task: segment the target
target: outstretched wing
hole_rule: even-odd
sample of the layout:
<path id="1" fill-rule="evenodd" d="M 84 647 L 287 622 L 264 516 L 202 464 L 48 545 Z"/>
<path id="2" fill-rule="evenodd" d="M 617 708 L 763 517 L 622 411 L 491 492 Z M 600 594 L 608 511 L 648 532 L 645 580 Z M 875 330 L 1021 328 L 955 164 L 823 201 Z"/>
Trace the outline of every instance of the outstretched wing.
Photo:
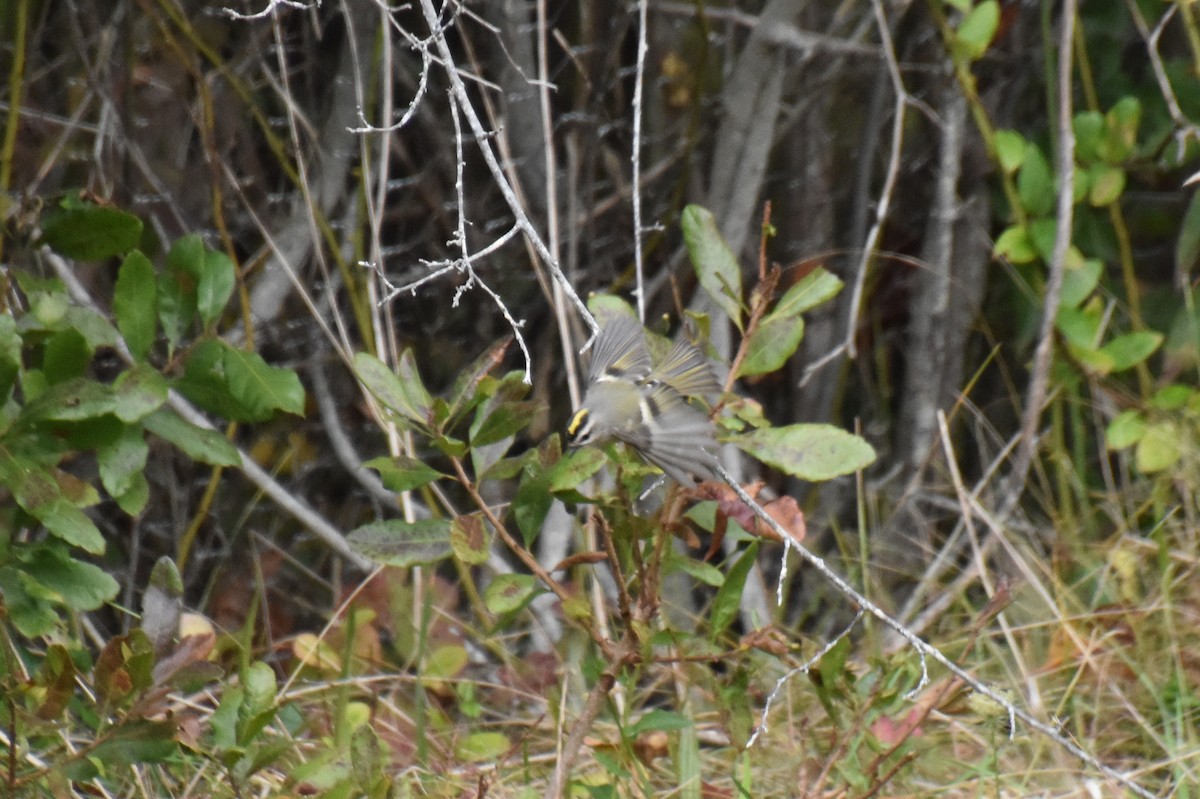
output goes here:
<path id="1" fill-rule="evenodd" d="M 652 371 L 648 379 L 665 384 L 683 396 L 709 398 L 721 392 L 721 386 L 715 377 L 708 361 L 698 349 L 684 340 L 676 341 L 667 355 Z"/>
<path id="2" fill-rule="evenodd" d="M 614 431 L 615 437 L 634 447 L 644 458 L 660 468 L 675 481 L 683 485 L 694 485 L 697 480 L 716 480 L 717 445 L 714 435 L 714 426 L 706 414 L 691 405 L 678 393 L 663 383 L 658 383 L 642 399 L 639 419 L 631 420 L 625 427 Z"/>
<path id="3" fill-rule="evenodd" d="M 607 379 L 624 379 L 636 383 L 645 380 L 651 371 L 651 364 L 645 343 L 643 328 L 636 319 L 623 315 L 613 317 L 600 332 L 595 344 L 588 372 L 588 384 Z"/>

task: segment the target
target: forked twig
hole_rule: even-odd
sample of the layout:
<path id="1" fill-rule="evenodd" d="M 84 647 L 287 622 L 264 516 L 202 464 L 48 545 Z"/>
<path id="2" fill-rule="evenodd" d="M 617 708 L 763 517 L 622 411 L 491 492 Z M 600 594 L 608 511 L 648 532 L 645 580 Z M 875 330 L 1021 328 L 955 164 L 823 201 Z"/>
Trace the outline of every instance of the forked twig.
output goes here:
<path id="1" fill-rule="evenodd" d="M 1087 765 L 1146 799 L 1155 799 L 1155 795 L 1128 776 L 1107 765 L 1062 734 L 1056 727 L 1033 716 L 1027 711 L 1017 706 L 1001 692 L 978 679 L 948 658 L 938 649 L 922 639 L 854 588 L 821 558 L 799 543 L 746 492 L 722 467 L 718 466 L 718 473 L 746 505 L 785 542 L 784 558 L 788 549 L 795 548 L 800 557 L 861 608 L 909 642 L 921 657 L 921 679 L 909 694 L 910 699 L 928 683 L 927 658 L 933 659 L 977 692 L 995 701 L 1007 711 L 1011 718 L 1019 719 L 1057 743 Z"/>

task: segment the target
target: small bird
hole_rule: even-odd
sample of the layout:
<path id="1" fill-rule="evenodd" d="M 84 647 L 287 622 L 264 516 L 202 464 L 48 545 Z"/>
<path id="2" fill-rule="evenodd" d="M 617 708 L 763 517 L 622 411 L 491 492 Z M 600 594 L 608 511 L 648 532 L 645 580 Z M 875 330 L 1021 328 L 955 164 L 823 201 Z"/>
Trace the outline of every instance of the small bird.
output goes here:
<path id="1" fill-rule="evenodd" d="M 617 315 L 598 334 L 588 372 L 588 384 L 582 404 L 566 429 L 572 446 L 596 444 L 614 439 L 624 442 L 679 483 L 690 486 L 701 480 L 716 480 L 717 446 L 713 424 L 705 412 L 688 402 L 688 398 L 708 398 L 722 390 L 703 354 L 687 342 L 678 341 L 660 362 L 652 363 L 641 324 L 630 316 Z"/>

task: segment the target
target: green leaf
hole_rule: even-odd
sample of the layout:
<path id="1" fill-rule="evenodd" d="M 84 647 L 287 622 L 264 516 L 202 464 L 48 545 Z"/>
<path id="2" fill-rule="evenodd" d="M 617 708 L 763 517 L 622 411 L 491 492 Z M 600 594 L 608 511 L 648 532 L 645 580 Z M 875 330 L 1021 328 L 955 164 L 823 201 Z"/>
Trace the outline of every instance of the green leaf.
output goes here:
<path id="1" fill-rule="evenodd" d="M 479 565 L 487 562 L 493 537 L 491 527 L 481 512 L 456 516 L 451 523 L 451 545 L 455 555 L 461 562 L 473 565 Z"/>
<path id="2" fill-rule="evenodd" d="M 48 531 L 56 537 L 94 554 L 103 554 L 105 542 L 98 529 L 65 493 L 61 484 L 52 472 L 0 448 L 0 483 L 8 487 L 18 505 L 44 525 Z M 81 500 L 85 502 L 91 497 L 86 497 Z"/>
<path id="3" fill-rule="evenodd" d="M 112 389 L 93 380 L 80 377 L 52 386 L 28 405 L 25 411 L 26 418 L 33 420 L 76 421 L 95 418 L 113 412 L 116 406 L 116 398 Z"/>
<path id="4" fill-rule="evenodd" d="M 509 614 L 524 608 L 540 591 L 540 584 L 532 575 L 515 573 L 498 574 L 486 588 L 483 596 L 485 606 L 490 612 L 498 616 Z"/>
<path id="5" fill-rule="evenodd" d="M 1017 131 L 1009 130 L 997 130 L 995 134 L 995 143 L 998 161 L 1004 173 L 1011 176 L 1024 162 L 1028 143 L 1024 136 Z"/>
<path id="6" fill-rule="evenodd" d="M 511 438 L 519 431 L 527 427 L 539 406 L 537 402 L 505 400 L 494 402 L 490 400 L 477 410 L 476 417 L 470 429 L 471 441 L 472 445 L 478 447 L 486 446 Z"/>
<path id="7" fill-rule="evenodd" d="M 1177 427 L 1171 422 L 1156 422 L 1146 426 L 1141 437 L 1137 442 L 1135 452 L 1135 462 L 1139 471 L 1145 475 L 1163 471 L 1172 467 L 1180 460 L 1182 454 L 1183 438 Z"/>
<path id="8" fill-rule="evenodd" d="M 23 343 L 21 335 L 18 333 L 15 319 L 9 314 L 0 314 L 0 407 L 4 406 L 14 386 L 22 364 L 22 351 Z"/>
<path id="9" fill-rule="evenodd" d="M 1039 147 L 1030 145 L 1027 150 L 1025 159 L 1018 173 L 1017 180 L 1018 195 L 1022 206 L 1030 216 L 1044 216 L 1053 210 L 1055 203 L 1055 195 L 1054 182 L 1049 163 Z"/>
<path id="10" fill-rule="evenodd" d="M 477 471 L 477 482 L 481 483 L 487 480 L 508 480 L 515 477 L 532 462 L 536 460 L 536 453 L 531 450 L 526 450 L 519 455 L 502 458 L 484 466 L 481 471 Z M 473 451 L 472 456 L 478 468 L 481 462 L 476 460 L 477 456 Z"/>
<path id="11" fill-rule="evenodd" d="M 742 553 L 730 569 L 723 584 L 718 590 L 714 599 L 710 619 L 709 640 L 714 640 L 721 635 L 738 616 L 747 578 L 756 560 L 759 544 L 756 540 Z"/>
<path id="12" fill-rule="evenodd" d="M 104 207 L 80 201 L 76 198 L 67 198 L 60 207 L 47 213 L 42 226 L 42 238 L 52 249 L 69 258 L 84 261 L 100 261 L 127 252 L 136 246 L 142 234 L 142 222 L 137 217 L 114 208 Z"/>
<path id="13" fill-rule="evenodd" d="M 511 338 L 493 345 L 457 376 L 451 391 L 451 402 L 438 420 L 439 425 L 444 421 L 448 430 L 467 412 L 487 397 L 480 389 L 480 385 L 501 362 L 507 349 L 512 343 Z"/>
<path id="14" fill-rule="evenodd" d="M 668 549 L 664 556 L 664 565 L 665 573 L 683 572 L 694 579 L 712 587 L 719 587 L 724 583 L 725 577 L 724 573 L 710 563 L 703 562 L 689 556 L 677 554 L 674 550 Z M 691 510 L 687 515 L 691 519 Z M 731 520 L 732 525 L 737 523 Z"/>
<path id="15" fill-rule="evenodd" d="M 67 328 L 52 335 L 46 343 L 43 361 L 43 371 L 50 385 L 62 383 L 68 380 L 82 377 L 92 359 L 92 350 L 80 332 L 72 328 Z"/>
<path id="16" fill-rule="evenodd" d="M 1114 372 L 1119 372 L 1137 365 L 1149 358 L 1160 346 L 1164 338 L 1162 334 L 1154 331 L 1140 331 L 1118 336 L 1105 343 L 1100 350 L 1112 359 Z"/>
<path id="17" fill-rule="evenodd" d="M 429 429 L 432 400 L 421 382 L 410 352 L 401 354 L 399 372 L 394 372 L 384 363 L 370 354 L 362 352 L 356 354 L 353 363 L 356 376 L 379 402 L 393 412 L 422 428 Z"/>
<path id="18" fill-rule="evenodd" d="M 1103 268 L 1103 263 L 1098 259 L 1087 259 L 1079 268 L 1065 268 L 1063 284 L 1060 296 L 1060 307 L 1074 308 L 1083 303 L 1092 293 L 1098 284 Z"/>
<path id="19" fill-rule="evenodd" d="M 5 610 L 9 619 L 23 635 L 33 638 L 49 633 L 58 624 L 58 615 L 51 604 L 37 594 L 43 593 L 44 589 L 23 572 L 9 566 L 0 566 L 0 594 L 3 598 Z"/>
<path id="20" fill-rule="evenodd" d="M 113 307 L 117 325 L 131 353 L 136 360 L 144 360 L 152 347 L 156 335 L 157 285 L 153 266 L 147 257 L 138 250 L 133 250 L 126 257 L 120 268 L 114 290 Z"/>
<path id="21" fill-rule="evenodd" d="M 997 257 L 1004 258 L 1014 264 L 1023 264 L 1032 262 L 1037 258 L 1038 254 L 1026 227 L 1014 224 L 1001 232 L 994 245 L 994 253 Z"/>
<path id="22" fill-rule="evenodd" d="M 824 268 L 818 267 L 789 288 L 773 309 L 772 316 L 790 316 L 805 312 L 833 298 L 843 287 L 843 282 Z"/>
<path id="23" fill-rule="evenodd" d="M 803 337 L 804 331 L 804 319 L 799 316 L 780 316 L 773 313 L 765 316 L 748 341 L 747 355 L 738 368 L 738 377 L 766 374 L 779 370 L 796 351 Z"/>
<path id="24" fill-rule="evenodd" d="M 159 372 L 144 364 L 140 364 L 122 373 L 113 384 L 113 413 L 122 421 L 129 423 L 138 421 L 162 407 L 166 402 L 168 395 L 168 384 Z"/>
<path id="25" fill-rule="evenodd" d="M 759 429 L 734 437 L 732 442 L 753 457 L 783 472 L 806 480 L 821 481 L 852 473 L 867 466 L 875 460 L 875 451 L 864 439 L 831 425 L 817 424 L 796 424 L 783 427 Z"/>
<path id="26" fill-rule="evenodd" d="M 564 465 L 563 461 L 574 461 L 577 457 L 583 459 L 580 463 L 589 462 L 596 455 L 586 456 L 580 454 L 595 448 L 584 448 L 563 456 L 557 434 L 552 434 L 527 461 L 527 468 L 510 506 L 510 512 L 522 534 L 525 545 L 530 546 L 539 533 L 554 499 L 551 488 L 551 481 L 567 490 L 578 486 L 579 480 L 574 483 L 569 482 L 578 473 L 574 465 Z M 596 470 L 603 464 L 603 457 L 601 453 Z"/>
<path id="27" fill-rule="evenodd" d="M 140 515 L 147 505 L 149 498 L 149 485 L 143 470 L 133 474 L 128 488 L 124 493 L 114 496 L 114 500 L 123 512 L 134 517 Z"/>
<path id="28" fill-rule="evenodd" d="M 454 679 L 470 664 L 470 655 L 462 644 L 446 644 L 436 648 L 427 655 L 421 677 L 436 680 Z"/>
<path id="29" fill-rule="evenodd" d="M 1055 318 L 1056 328 L 1069 344 L 1082 349 L 1095 350 L 1099 345 L 1100 326 L 1103 320 L 1099 309 L 1094 302 L 1084 307 L 1077 308 L 1060 305 Z"/>
<path id="30" fill-rule="evenodd" d="M 1086 111 L 1076 115 L 1073 120 L 1073 126 L 1075 138 L 1075 156 L 1078 163 L 1086 165 L 1092 164 L 1098 159 L 1105 126 L 1104 116 L 1099 111 Z"/>
<path id="31" fill-rule="evenodd" d="M 1115 369 L 1111 356 L 1099 349 L 1087 347 L 1068 341 L 1067 351 L 1087 373 L 1101 376 L 1110 374 Z"/>
<path id="32" fill-rule="evenodd" d="M 1180 410 L 1185 408 L 1199 396 L 1193 388 L 1185 385 L 1171 384 L 1160 389 L 1150 398 L 1150 405 L 1154 408 L 1167 411 Z"/>
<path id="33" fill-rule="evenodd" d="M 581 484 L 599 471 L 604 465 L 605 457 L 602 451 L 594 447 L 582 447 L 568 452 L 545 470 L 544 475 L 546 490 L 552 493 L 577 490 Z"/>
<path id="34" fill-rule="evenodd" d="M 175 241 L 167 255 L 166 262 L 167 267 L 174 271 L 186 274 L 192 278 L 193 282 L 197 281 L 204 270 L 204 263 L 206 255 L 206 248 L 202 238 L 199 234 L 193 233 L 184 236 Z"/>
<path id="35" fill-rule="evenodd" d="M 103 763 L 110 774 L 117 774 L 134 765 L 152 763 L 163 763 L 177 756 L 179 747 L 175 737 L 176 731 L 174 723 L 141 719 L 125 719 L 110 735 L 103 738 L 91 751 L 86 764 Z M 74 761 L 64 771 L 64 775 L 73 780 L 92 779 L 70 771 L 72 767 L 87 768 L 79 761 Z"/>
<path id="36" fill-rule="evenodd" d="M 384 762 L 382 746 L 373 728 L 368 724 L 362 724 L 355 728 L 351 736 L 350 745 L 350 754 L 351 774 L 358 789 L 364 795 L 370 795 L 372 787 L 384 777 L 383 766 Z"/>
<path id="37" fill-rule="evenodd" d="M 125 428 L 120 436 L 113 442 L 100 446 L 97 450 L 97 457 L 101 481 L 106 491 L 113 497 L 121 496 L 134 488 L 137 476 L 141 475 L 145 467 L 149 449 L 140 425 L 132 425 Z"/>
<path id="38" fill-rule="evenodd" d="M 694 268 L 701 286 L 715 303 L 738 328 L 742 329 L 741 309 L 742 301 L 741 269 L 736 257 L 722 237 L 712 212 L 695 204 L 686 206 L 682 215 L 682 228 L 685 242 Z"/>
<path id="39" fill-rule="evenodd" d="M 627 737 L 631 738 L 648 731 L 676 731 L 689 728 L 694 726 L 694 721 L 686 715 L 676 712 L 659 709 L 653 709 L 643 714 L 627 731 Z"/>
<path id="40" fill-rule="evenodd" d="M 182 339 L 191 326 L 196 315 L 197 305 L 196 282 L 193 276 L 176 263 L 182 257 L 175 254 L 182 246 L 185 250 L 189 247 L 180 240 L 168 255 L 167 266 L 159 276 L 157 290 L 159 318 L 168 341 L 169 351 L 173 353 L 175 347 Z"/>
<path id="41" fill-rule="evenodd" d="M 59 595 L 67 606 L 76 611 L 93 611 L 116 597 L 121 588 L 116 580 L 103 570 L 92 564 L 76 560 L 63 551 L 60 546 L 39 546 L 21 558 L 25 569 L 31 578 Z"/>
<path id="42" fill-rule="evenodd" d="M 244 689 L 239 685 L 231 685 L 221 693 L 218 705 L 211 715 L 209 721 L 212 731 L 212 744 L 218 753 L 234 749 L 237 745 L 237 721 L 240 709 L 244 700 Z"/>
<path id="43" fill-rule="evenodd" d="M 385 487 L 390 491 L 398 493 L 418 488 L 446 476 L 417 459 L 403 456 L 392 457 L 382 456 L 365 462 L 365 466 L 378 472 Z"/>
<path id="44" fill-rule="evenodd" d="M 468 453 L 469 449 L 466 443 L 461 440 L 451 436 L 437 435 L 431 440 L 431 444 L 448 457 L 455 458 L 462 458 Z"/>
<path id="45" fill-rule="evenodd" d="M 504 734 L 499 732 L 486 731 L 471 733 L 459 741 L 455 749 L 455 757 L 459 760 L 476 763 L 497 760 L 504 756 L 512 748 L 512 744 Z"/>
<path id="46" fill-rule="evenodd" d="M 218 319 L 226 307 L 235 287 L 235 268 L 233 263 L 225 253 L 205 248 L 204 256 L 197 279 L 197 309 L 204 327 L 208 328 Z"/>
<path id="47" fill-rule="evenodd" d="M 277 409 L 300 416 L 304 416 L 305 392 L 297 374 L 292 370 L 268 365 L 263 358 L 254 352 L 228 347 L 224 352 L 223 365 L 231 395 L 254 414 L 265 418 Z"/>
<path id="48" fill-rule="evenodd" d="M 1119 167 L 1096 164 L 1089 171 L 1090 188 L 1088 195 L 1089 203 L 1095 207 L 1104 207 L 1114 202 L 1121 196 L 1126 184 L 1126 178 L 1125 171 Z"/>
<path id="49" fill-rule="evenodd" d="M 265 710 L 274 710 L 276 706 L 277 679 L 274 671 L 270 665 L 261 661 L 255 661 L 242 671 L 241 678 L 242 684 L 245 689 L 245 702 L 239 713 L 243 718 L 248 718 Z"/>
<path id="50" fill-rule="evenodd" d="M 1078 204 L 1082 202 L 1089 196 L 1092 187 L 1092 173 L 1076 165 L 1072 169 L 1072 204 Z"/>
<path id="51" fill-rule="evenodd" d="M 985 0 L 972 8 L 964 17 L 956 30 L 955 39 L 963 54 L 971 61 L 977 60 L 985 54 L 998 28 L 1000 13 L 999 3 L 995 0 Z"/>
<path id="52" fill-rule="evenodd" d="M 1050 264 L 1054 257 L 1054 249 L 1057 232 L 1057 220 L 1051 216 L 1032 220 L 1029 225 L 1029 229 L 1031 240 L 1035 248 L 1045 263 Z M 1084 264 L 1086 259 L 1075 245 L 1070 245 L 1064 260 L 1064 266 L 1068 269 L 1078 268 Z"/>
<path id="53" fill-rule="evenodd" d="M 449 519 L 427 519 L 414 522 L 393 519 L 369 523 L 358 528 L 347 536 L 347 540 L 355 550 L 380 564 L 403 567 L 433 564 L 452 555 L 450 533 L 451 524 Z"/>
<path id="54" fill-rule="evenodd" d="M 1116 165 L 1128 159 L 1134 152 L 1141 116 L 1141 103 L 1135 96 L 1126 96 L 1117 102 L 1105 116 L 1105 134 L 1097 152 L 1106 162 Z"/>
<path id="55" fill-rule="evenodd" d="M 1137 443 L 1143 437 L 1146 427 L 1145 420 L 1141 413 L 1135 410 L 1121 412 L 1108 425 L 1105 432 L 1106 448 L 1111 451 L 1115 451 L 1125 449 Z"/>
<path id="56" fill-rule="evenodd" d="M 197 426 L 184 419 L 171 409 L 162 408 L 142 420 L 146 430 L 173 444 L 190 458 L 214 466 L 241 466 L 241 458 L 236 448 L 223 436 L 215 431 Z"/>
<path id="57" fill-rule="evenodd" d="M 175 388 L 184 396 L 203 409 L 231 420 L 251 422 L 264 421 L 270 416 L 270 410 L 251 409 L 234 396 L 226 372 L 225 357 L 231 346 L 220 340 L 207 340 L 191 349 L 184 364 L 184 375 L 175 381 Z"/>

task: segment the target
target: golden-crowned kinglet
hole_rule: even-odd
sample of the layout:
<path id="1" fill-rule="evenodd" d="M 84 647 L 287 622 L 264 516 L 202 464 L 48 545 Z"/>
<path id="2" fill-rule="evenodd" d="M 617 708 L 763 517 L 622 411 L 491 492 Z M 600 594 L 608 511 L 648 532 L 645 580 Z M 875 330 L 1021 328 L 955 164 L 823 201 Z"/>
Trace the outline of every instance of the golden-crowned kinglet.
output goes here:
<path id="1" fill-rule="evenodd" d="M 598 335 L 588 371 L 588 384 L 581 408 L 574 415 L 567 430 L 572 446 L 586 445 L 616 439 L 633 447 L 644 457 L 682 485 L 694 485 L 697 480 L 715 479 L 717 445 L 712 422 L 704 412 L 688 402 L 688 397 L 711 397 L 722 390 L 703 355 L 687 342 L 677 342 L 662 361 L 652 364 L 641 324 L 631 317 L 620 315 L 608 322 Z"/>

